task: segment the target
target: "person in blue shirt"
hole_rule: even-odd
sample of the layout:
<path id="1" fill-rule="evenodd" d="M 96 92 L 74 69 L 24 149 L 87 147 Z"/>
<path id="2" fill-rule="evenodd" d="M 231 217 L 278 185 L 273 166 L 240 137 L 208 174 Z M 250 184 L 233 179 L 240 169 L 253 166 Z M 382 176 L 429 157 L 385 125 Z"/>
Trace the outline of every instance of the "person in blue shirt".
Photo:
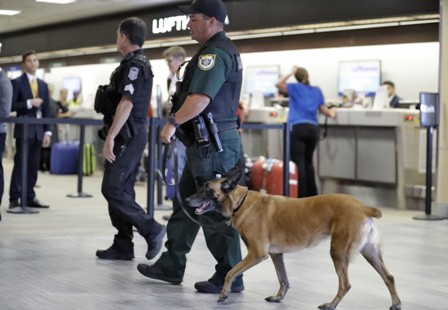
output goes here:
<path id="1" fill-rule="evenodd" d="M 291 160 L 297 164 L 299 177 L 299 185 L 298 198 L 317 195 L 317 188 L 315 180 L 315 175 L 313 163 L 313 154 L 319 139 L 318 128 L 318 111 L 333 119 L 336 115 L 336 110 L 327 108 L 325 104 L 323 95 L 319 87 L 311 86 L 309 80 L 309 76 L 307 70 L 300 67 L 294 66 L 290 73 L 280 78 L 276 85 L 280 92 L 288 95 L 290 99 L 289 106 L 288 122 L 292 128 L 291 135 Z M 294 75 L 296 79 L 297 83 L 287 83 L 287 80 Z"/>

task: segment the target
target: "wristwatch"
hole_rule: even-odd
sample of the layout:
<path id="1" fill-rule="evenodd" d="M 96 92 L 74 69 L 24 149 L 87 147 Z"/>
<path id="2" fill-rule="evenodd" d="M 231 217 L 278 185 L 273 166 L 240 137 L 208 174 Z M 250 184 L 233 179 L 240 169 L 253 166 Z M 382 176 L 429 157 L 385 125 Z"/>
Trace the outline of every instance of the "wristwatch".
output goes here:
<path id="1" fill-rule="evenodd" d="M 177 128 L 181 125 L 180 124 L 176 122 L 174 115 L 175 114 L 170 114 L 168 118 L 168 122 L 176 128 Z"/>

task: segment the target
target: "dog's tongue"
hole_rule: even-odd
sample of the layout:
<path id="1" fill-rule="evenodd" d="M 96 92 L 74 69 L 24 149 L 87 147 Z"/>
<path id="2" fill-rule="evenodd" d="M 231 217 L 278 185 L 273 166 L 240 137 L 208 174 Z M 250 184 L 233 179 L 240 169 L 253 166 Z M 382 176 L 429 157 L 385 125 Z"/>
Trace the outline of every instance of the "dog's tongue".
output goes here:
<path id="1" fill-rule="evenodd" d="M 201 214 L 205 212 L 209 204 L 207 201 L 206 203 L 205 203 L 200 207 L 196 208 L 195 213 L 197 214 Z"/>

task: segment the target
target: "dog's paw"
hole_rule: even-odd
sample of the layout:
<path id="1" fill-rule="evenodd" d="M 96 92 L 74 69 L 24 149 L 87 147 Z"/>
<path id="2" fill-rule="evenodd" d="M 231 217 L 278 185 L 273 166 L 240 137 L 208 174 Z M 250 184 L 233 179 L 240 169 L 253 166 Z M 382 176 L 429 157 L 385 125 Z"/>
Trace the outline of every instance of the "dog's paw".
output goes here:
<path id="1" fill-rule="evenodd" d="M 218 303 L 223 303 L 228 297 L 228 295 L 220 294 L 220 295 L 218 299 Z"/>
<path id="2" fill-rule="evenodd" d="M 265 300 L 269 302 L 277 302 L 277 303 L 281 302 L 282 298 L 278 298 L 277 296 L 268 296 L 270 297 L 266 297 Z"/>
<path id="3" fill-rule="evenodd" d="M 388 309 L 393 310 L 401 310 L 401 305 L 399 304 L 397 305 L 393 305 Z"/>
<path id="4" fill-rule="evenodd" d="M 324 303 L 326 304 L 323 304 L 317 307 L 320 309 L 327 310 L 335 310 L 335 307 L 331 306 L 332 305 L 328 303 Z"/>

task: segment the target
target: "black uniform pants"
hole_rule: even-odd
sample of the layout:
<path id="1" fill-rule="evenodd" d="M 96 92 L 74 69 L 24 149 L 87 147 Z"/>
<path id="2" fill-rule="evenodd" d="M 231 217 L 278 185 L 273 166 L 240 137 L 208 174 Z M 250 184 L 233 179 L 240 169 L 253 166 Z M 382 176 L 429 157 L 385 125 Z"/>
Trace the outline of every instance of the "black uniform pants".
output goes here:
<path id="1" fill-rule="evenodd" d="M 114 245 L 119 247 L 124 251 L 130 251 L 133 246 L 133 233 L 132 226 L 136 227 L 140 235 L 144 237 L 151 237 L 159 234 L 163 226 L 155 221 L 151 216 L 147 214 L 141 206 L 136 203 L 134 185 L 137 168 L 140 162 L 147 140 L 147 129 L 143 125 L 132 138 L 126 144 L 115 141 L 114 151 L 116 158 L 115 163 L 110 163 L 106 160 L 102 184 L 102 192 L 108 203 L 109 213 L 112 224 L 118 231 L 114 240 Z"/>
<path id="2" fill-rule="evenodd" d="M 315 173 L 313 163 L 313 154 L 318 141 L 318 127 L 311 124 L 297 124 L 293 126 L 291 134 L 291 159 L 298 167 L 298 179 L 299 185 L 298 198 L 317 195 L 317 188 L 315 180 Z"/>

